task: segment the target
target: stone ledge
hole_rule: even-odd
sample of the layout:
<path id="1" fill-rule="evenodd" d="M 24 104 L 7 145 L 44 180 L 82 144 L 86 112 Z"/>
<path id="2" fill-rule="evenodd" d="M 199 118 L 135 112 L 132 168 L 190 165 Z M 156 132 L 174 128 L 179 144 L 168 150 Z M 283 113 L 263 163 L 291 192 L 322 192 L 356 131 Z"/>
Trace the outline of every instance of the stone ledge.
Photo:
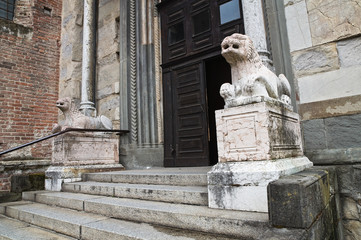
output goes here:
<path id="1" fill-rule="evenodd" d="M 341 148 L 339 149 L 328 149 L 314 150 L 305 152 L 305 155 L 316 165 L 330 165 L 351 164 L 357 164 L 361 163 L 361 148 Z"/>

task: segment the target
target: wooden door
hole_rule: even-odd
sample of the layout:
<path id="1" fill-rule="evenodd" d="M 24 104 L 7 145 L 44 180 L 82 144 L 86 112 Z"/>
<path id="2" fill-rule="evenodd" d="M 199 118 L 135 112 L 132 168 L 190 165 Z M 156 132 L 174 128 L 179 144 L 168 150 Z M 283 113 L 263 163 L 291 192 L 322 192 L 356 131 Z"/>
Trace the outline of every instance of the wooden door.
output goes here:
<path id="1" fill-rule="evenodd" d="M 224 37 L 236 32 L 244 33 L 242 8 L 241 0 L 164 0 L 157 5 L 161 16 L 162 48 L 163 87 L 164 101 L 164 150 L 165 166 L 204 166 L 215 163 L 216 153 L 215 134 L 208 130 L 210 124 L 213 129 L 216 124 L 209 120 L 207 110 L 206 63 L 211 58 L 220 55 L 220 43 Z M 212 149 L 213 160 L 209 160 L 209 149 Z M 215 107 L 212 105 L 210 109 L 214 111 Z M 223 74 L 219 79 L 224 80 Z"/>
<path id="2" fill-rule="evenodd" d="M 189 65 L 176 68 L 170 73 L 170 78 L 171 86 L 168 87 L 168 90 L 172 96 L 172 117 L 166 115 L 167 121 L 172 121 L 165 123 L 165 132 L 169 133 L 172 132 L 172 137 L 170 134 L 166 134 L 165 148 L 166 152 L 165 157 L 165 166 L 205 166 L 209 165 L 208 150 L 208 131 L 205 83 L 205 79 L 202 62 L 197 62 Z"/>

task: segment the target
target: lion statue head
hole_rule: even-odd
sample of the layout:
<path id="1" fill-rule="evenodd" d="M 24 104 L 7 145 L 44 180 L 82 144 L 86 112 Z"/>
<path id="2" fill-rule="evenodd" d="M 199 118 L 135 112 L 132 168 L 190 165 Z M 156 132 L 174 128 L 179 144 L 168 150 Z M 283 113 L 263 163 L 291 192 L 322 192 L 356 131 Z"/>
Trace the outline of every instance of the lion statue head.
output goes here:
<path id="1" fill-rule="evenodd" d="M 240 62 L 249 61 L 253 63 L 253 64 L 262 65 L 261 60 L 254 46 L 252 40 L 247 36 L 239 33 L 235 33 L 230 36 L 226 37 L 221 44 L 222 51 L 221 53 L 226 60 L 230 65 L 235 65 Z"/>
<path id="2" fill-rule="evenodd" d="M 67 97 L 64 98 L 62 98 L 56 101 L 56 107 L 60 109 L 62 112 L 66 112 L 72 110 L 73 107 L 74 109 L 71 98 Z"/>

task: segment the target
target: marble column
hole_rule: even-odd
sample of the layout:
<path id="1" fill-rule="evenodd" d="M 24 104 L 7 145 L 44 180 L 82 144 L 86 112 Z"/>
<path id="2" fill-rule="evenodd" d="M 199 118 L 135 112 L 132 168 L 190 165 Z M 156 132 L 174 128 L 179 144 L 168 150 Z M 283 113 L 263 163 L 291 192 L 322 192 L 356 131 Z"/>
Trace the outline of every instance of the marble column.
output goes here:
<path id="1" fill-rule="evenodd" d="M 96 31 L 95 27 L 96 23 L 96 18 L 95 14 L 96 8 L 96 0 L 84 0 L 84 6 L 83 41 L 82 68 L 81 96 L 80 110 L 87 116 L 91 116 L 95 114 L 94 94 L 95 72 L 95 41 Z"/>
<path id="2" fill-rule="evenodd" d="M 252 40 L 260 56 L 263 63 L 268 67 L 273 65 L 270 59 L 270 52 L 268 51 L 267 40 L 267 30 L 266 20 L 263 9 L 263 5 L 262 0 L 242 0 L 242 6 L 244 21 L 245 30 L 245 34 L 249 36 Z"/>

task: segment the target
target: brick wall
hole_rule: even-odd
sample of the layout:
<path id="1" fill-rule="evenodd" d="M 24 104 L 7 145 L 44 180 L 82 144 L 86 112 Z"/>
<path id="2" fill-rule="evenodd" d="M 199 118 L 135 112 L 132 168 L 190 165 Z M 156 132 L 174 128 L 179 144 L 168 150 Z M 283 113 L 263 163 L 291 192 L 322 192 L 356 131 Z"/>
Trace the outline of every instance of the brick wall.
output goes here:
<path id="1" fill-rule="evenodd" d="M 62 0 L 17 0 L 14 21 L 0 20 L 0 151 L 25 143 L 49 134 L 53 124 L 57 122 L 58 111 L 55 106 L 58 95 L 59 58 Z M 51 154 L 50 140 L 0 157 L 0 160 L 37 159 L 43 159 L 50 158 Z"/>

